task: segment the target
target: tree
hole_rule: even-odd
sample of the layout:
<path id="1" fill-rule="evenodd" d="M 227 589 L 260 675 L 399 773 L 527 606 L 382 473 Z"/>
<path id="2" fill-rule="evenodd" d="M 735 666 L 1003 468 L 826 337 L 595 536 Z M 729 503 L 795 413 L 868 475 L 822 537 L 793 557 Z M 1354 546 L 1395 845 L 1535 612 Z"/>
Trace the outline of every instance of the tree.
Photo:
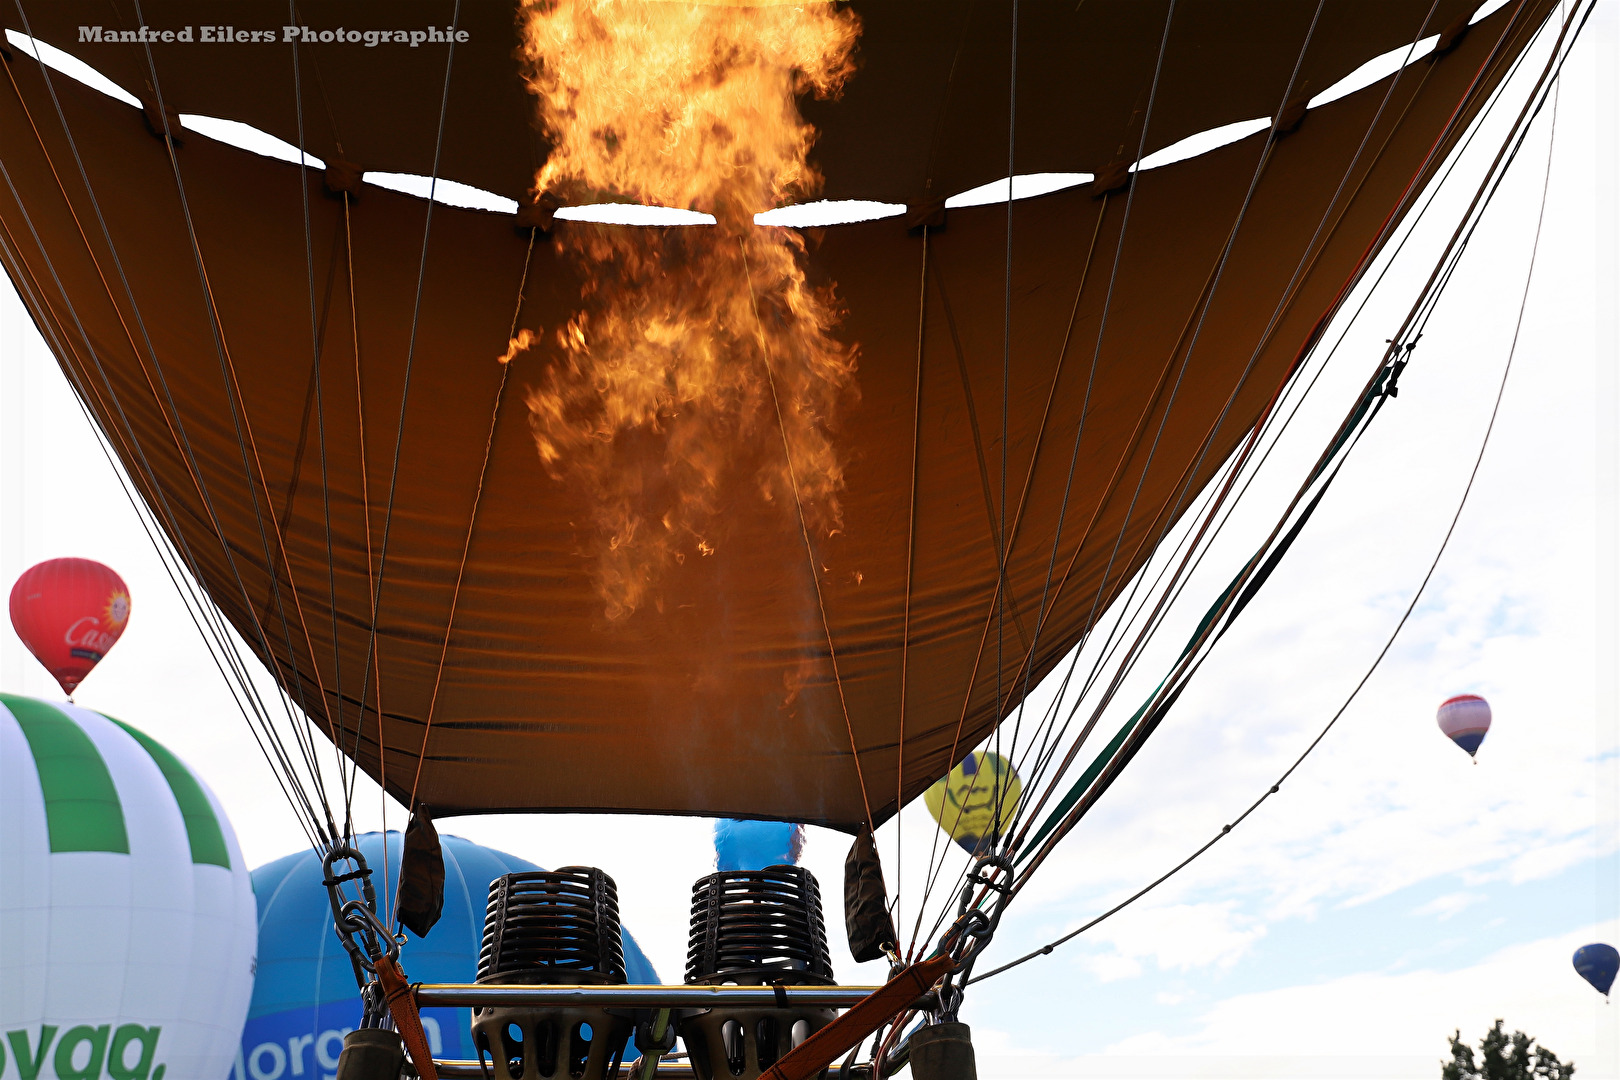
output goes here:
<path id="1" fill-rule="evenodd" d="M 1503 1021 L 1499 1018 L 1480 1041 L 1478 1060 L 1473 1049 L 1461 1040 L 1458 1029 L 1450 1039 L 1451 1059 L 1442 1063 L 1442 1080 L 1570 1080 L 1575 1072 L 1574 1063 L 1561 1061 L 1554 1053 L 1521 1031 L 1508 1035 L 1503 1029 Z"/>

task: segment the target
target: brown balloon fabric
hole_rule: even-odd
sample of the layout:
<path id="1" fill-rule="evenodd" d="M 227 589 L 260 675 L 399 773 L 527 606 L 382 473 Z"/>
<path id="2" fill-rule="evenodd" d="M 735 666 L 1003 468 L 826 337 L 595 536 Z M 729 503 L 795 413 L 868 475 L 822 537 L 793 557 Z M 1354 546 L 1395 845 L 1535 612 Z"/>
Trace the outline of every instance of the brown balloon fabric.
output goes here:
<path id="1" fill-rule="evenodd" d="M 816 230 L 806 237 L 810 274 L 846 311 L 836 336 L 859 350 L 854 392 L 830 425 L 843 465 L 842 529 L 805 538 L 790 500 L 765 498 L 746 461 L 723 472 L 709 555 L 668 567 L 635 613 L 611 621 L 595 586 L 588 494 L 546 472 L 531 434 L 525 392 L 543 384 L 555 354 L 539 346 L 500 365 L 524 280 L 518 325 L 548 340 L 579 310 L 581 283 L 556 243 L 614 227 L 560 221 L 533 245 L 508 216 L 435 206 L 422 261 L 427 202 L 368 186 L 349 208 L 323 191 L 320 175 L 190 135 L 176 151 L 184 202 L 166 150 L 135 111 L 57 75 L 66 133 L 35 61 L 13 54 L 0 103 L 5 268 L 144 498 L 229 621 L 315 720 L 396 797 L 432 804 L 436 816 L 511 810 L 625 811 L 790 819 L 848 829 L 884 820 L 940 776 L 1079 640 L 1271 403 L 1457 108 L 1469 120 L 1554 5 L 1538 0 L 1494 13 L 1447 53 L 1404 72 L 1375 125 L 1388 80 L 1308 113 L 1261 164 L 1265 133 L 1138 177 L 1120 252 L 1127 196 L 1073 189 L 1013 204 L 1005 442 L 1002 438 L 1006 205 L 954 210 L 923 238 L 896 219 Z M 867 22 L 860 69 L 842 103 L 814 105 L 832 191 L 902 200 L 1006 173 L 993 34 L 975 28 L 998 4 L 856 5 Z M 1156 3 L 1026 4 L 1028 46 L 1017 171 L 1100 166 L 1135 141 L 1159 28 Z M 1312 4 L 1183 3 L 1149 148 L 1210 124 L 1270 113 L 1280 101 Z M 305 98 L 310 115 L 363 166 L 428 172 L 439 79 L 428 54 L 355 48 L 318 54 L 324 100 Z M 511 193 L 538 161 L 539 143 L 510 137 L 529 111 L 501 48 L 453 78 L 445 174 Z M 239 116 L 289 139 L 291 59 L 279 45 L 211 52 L 157 49 L 176 110 Z M 1329 2 L 1305 64 L 1313 86 L 1414 35 L 1428 3 Z M 104 46 L 95 63 L 134 86 L 126 46 Z M 706 231 L 645 229 L 642 243 L 705 245 Z M 768 426 L 739 455 L 774 463 L 783 436 Z M 1008 527 L 1005 615 L 997 629 L 997 533 Z M 394 20 L 447 19 L 449 4 L 389 5 Z M 29 4 L 33 18 L 78 21 L 86 9 Z M 205 6 L 151 4 L 147 19 L 188 18 Z M 1217 270 L 1258 166 L 1260 177 L 1223 269 Z M 949 58 L 985 50 L 950 82 Z M 466 3 L 467 18 L 493 19 L 497 4 Z"/>

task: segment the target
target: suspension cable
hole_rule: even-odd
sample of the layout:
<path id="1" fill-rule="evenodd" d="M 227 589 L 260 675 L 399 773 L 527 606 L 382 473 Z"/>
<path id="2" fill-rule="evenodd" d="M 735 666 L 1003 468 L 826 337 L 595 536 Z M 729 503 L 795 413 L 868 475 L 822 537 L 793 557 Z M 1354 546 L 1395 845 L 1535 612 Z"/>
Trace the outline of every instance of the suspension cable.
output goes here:
<path id="1" fill-rule="evenodd" d="M 1498 170 L 1505 170 L 1522 146 L 1528 116 L 1531 120 L 1545 102 L 1549 76 L 1554 75 L 1569 52 L 1560 50 L 1576 18 L 1573 11 L 1564 24 L 1547 62 L 1502 146 L 1424 288 L 1381 361 L 1381 369 L 1403 340 L 1407 340 L 1414 321 L 1429 303 L 1429 295 L 1437 283 L 1450 279 L 1446 269 L 1462 254 L 1459 244 L 1472 219 L 1477 226 L 1476 212 L 1483 213 L 1482 200 L 1488 202 L 1500 181 Z M 1048 838 L 1025 873 L 1026 877 L 1107 787 L 1153 728 L 1153 723 L 1139 727 L 1100 776 L 1090 795 L 1071 810 L 1056 832 Z M 1184 654 L 1176 672 L 1166 679 L 1140 715 L 1148 716 L 1154 708 L 1162 711 L 1198 669 L 1209 654 L 1206 648 L 1195 658 L 1191 647 Z M 1235 582 L 1194 640 L 1195 645 L 1212 644 L 1214 627 L 1220 616 L 1236 597 L 1237 588 L 1255 568 L 1256 562 L 1252 561 Z M 1341 435 L 1329 449 L 1331 453 L 1348 433 L 1347 427 L 1341 426 Z M 1325 457 L 1311 475 L 1318 476 L 1325 463 Z M 1303 488 L 1293 505 L 1303 496 Z"/>
<path id="2" fill-rule="evenodd" d="M 1273 784 L 1232 821 L 1176 865 L 1126 899 L 1077 928 L 1042 947 L 968 981 L 971 985 L 1044 955 L 1109 918 L 1170 879 L 1242 824 L 1286 782 L 1325 738 L 1376 671 L 1414 611 L 1447 548 L 1473 488 L 1493 432 L 1513 364 L 1537 260 L 1544 219 L 1556 133 L 1558 79 L 1553 80 L 1553 110 L 1549 127 L 1547 159 L 1530 262 L 1506 362 L 1483 438 L 1459 502 L 1433 559 L 1400 619 L 1367 670 L 1323 728 Z"/>
<path id="3" fill-rule="evenodd" d="M 378 648 L 377 630 L 386 565 L 414 358 L 437 185 L 457 35 L 450 32 L 438 117 L 423 234 L 404 368 L 402 391 L 376 578 L 377 585 L 372 603 L 359 715 L 364 716 L 373 658 Z M 387 751 L 381 735 L 382 717 L 379 670 L 379 700 L 377 706 L 379 730 L 378 752 L 379 772 L 384 765 Z M 346 832 L 351 829 L 353 788 L 346 797 Z M 452 31 L 458 26 L 462 0 L 455 0 L 451 26 Z M 361 735 L 358 723 L 350 760 L 357 760 Z"/>
<path id="4" fill-rule="evenodd" d="M 35 229 L 31 217 L 21 199 L 20 195 L 7 172 L 6 177 L 7 185 L 18 205 L 20 212 L 44 258 L 53 279 L 68 306 L 69 313 L 85 342 L 91 359 L 113 399 L 113 408 L 123 426 L 129 431 L 131 438 L 135 440 L 133 448 L 134 455 L 148 475 L 147 483 L 163 509 L 165 515 L 173 526 L 175 535 L 179 537 L 187 563 L 194 575 L 200 576 L 196 559 L 178 526 L 177 519 L 168 504 L 168 500 L 162 485 L 156 480 L 156 472 L 151 466 L 128 418 L 124 413 L 121 400 L 109 380 L 105 370 L 101 365 L 99 354 L 94 348 L 80 320 L 76 309 L 56 273 L 54 265 Z M 90 184 L 71 129 L 67 124 L 48 69 L 41 64 L 41 73 L 47 89 L 51 96 L 70 148 L 79 168 L 81 179 L 85 184 L 110 254 L 126 295 L 128 297 L 135 320 L 155 364 L 157 363 L 155 352 L 151 352 L 151 346 L 138 305 L 134 300 L 116 247 L 113 243 L 93 188 Z M 280 767 L 290 783 L 300 795 L 303 803 L 303 810 L 309 814 L 318 835 L 322 832 L 318 817 L 304 796 L 302 787 L 295 778 L 297 773 L 280 742 L 257 694 L 257 690 L 247 676 L 241 660 L 237 657 L 231 665 L 237 672 L 237 677 L 247 698 L 261 714 L 261 723 L 280 763 Z M 189 451 L 189 446 L 182 426 L 177 437 L 177 449 L 181 450 L 194 482 L 198 484 L 199 494 L 203 496 L 205 508 L 210 509 L 209 520 L 214 530 L 215 538 L 220 542 L 222 551 L 235 570 L 234 561 L 227 545 L 225 545 L 217 516 L 212 513 L 212 505 L 196 471 L 196 464 Z M 222 627 L 215 626 L 211 617 L 209 623 L 224 648 L 229 652 L 234 652 L 234 645 Z M 41 138 L 40 146 L 53 175 L 57 181 L 58 189 L 66 201 L 66 192 Z M 256 615 L 239 575 L 237 575 L 237 583 L 252 615 Z M 97 267 L 99 274 L 99 263 L 90 247 L 81 225 L 79 232 L 86 245 L 90 257 Z M 26 15 L 19 0 L 16 5 L 26 31 L 30 31 Z M 12 86 L 18 97 L 20 106 L 26 114 L 28 110 L 13 77 Z M 130 343 L 138 361 L 141 359 L 141 350 L 130 337 Z M 157 368 L 158 380 L 167 389 L 160 364 Z M 109 303 L 112 299 L 110 288 L 103 275 L 101 280 L 108 293 Z M 283 694 L 283 704 L 287 709 L 289 720 L 291 722 L 291 709 Z M 112 305 L 122 324 L 122 314 L 116 303 Z M 68 207 L 69 213 L 78 221 L 77 215 L 69 202 Z M 297 742 L 298 732 L 294 724 L 294 737 Z M 36 138 L 39 138 L 37 126 L 34 127 Z M 126 336 L 130 336 L 126 323 L 125 328 Z M 170 429 L 173 435 L 175 430 L 171 424 Z M 298 805 L 298 801 L 294 801 L 295 809 Z M 153 387 L 154 396 L 158 391 Z M 0 169 L 5 168 L 0 161 Z M 309 763 L 306 756 L 306 768 Z M 29 119 L 32 124 L 31 114 Z M 172 397 L 170 403 L 172 408 Z"/>
<path id="5" fill-rule="evenodd" d="M 1116 243 L 1096 343 L 1094 347 L 1087 387 L 1088 402 L 1110 308 L 1133 206 L 1136 185 L 1133 177 L 1127 192 L 1120 233 Z M 1177 0 L 1168 0 L 1165 19 L 1137 149 L 1136 161 L 1143 156 L 1162 74 L 1170 30 L 1173 21 Z M 908 956 L 915 955 L 923 916 L 942 863 L 936 864 L 938 849 L 938 833 L 931 840 L 928 875 L 908 950 Z M 966 700 L 957 725 L 948 760 L 953 763 L 957 760 L 968 709 Z M 1086 414 L 1083 410 L 1075 439 L 1077 445 L 1084 428 Z M 1004 577 L 1004 569 L 998 571 L 998 588 Z M 967 696 L 971 696 L 971 677 Z M 973 669 L 976 677 L 977 660 Z"/>

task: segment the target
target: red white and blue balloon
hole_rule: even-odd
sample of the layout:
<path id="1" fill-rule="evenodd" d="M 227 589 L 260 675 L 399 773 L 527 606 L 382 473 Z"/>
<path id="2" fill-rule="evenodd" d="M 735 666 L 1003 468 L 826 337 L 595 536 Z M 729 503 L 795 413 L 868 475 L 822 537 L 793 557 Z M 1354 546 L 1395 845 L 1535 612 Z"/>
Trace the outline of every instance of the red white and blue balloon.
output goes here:
<path id="1" fill-rule="evenodd" d="M 1437 710 L 1437 722 L 1442 732 L 1462 749 L 1474 758 L 1491 725 L 1492 716 L 1489 704 L 1479 695 L 1463 694 L 1446 699 Z"/>

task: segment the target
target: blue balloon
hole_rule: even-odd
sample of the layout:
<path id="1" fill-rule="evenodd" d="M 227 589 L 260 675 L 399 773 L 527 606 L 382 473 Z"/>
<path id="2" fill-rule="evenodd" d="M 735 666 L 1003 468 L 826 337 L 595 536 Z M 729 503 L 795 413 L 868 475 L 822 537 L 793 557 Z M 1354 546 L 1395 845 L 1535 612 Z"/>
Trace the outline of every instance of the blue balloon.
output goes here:
<path id="1" fill-rule="evenodd" d="M 1605 943 L 1592 943 L 1577 949 L 1573 957 L 1573 966 L 1578 974 L 1601 993 L 1607 996 L 1620 968 L 1620 951 Z"/>
<path id="2" fill-rule="evenodd" d="M 332 1080 L 344 1033 L 360 1024 L 361 1007 L 350 963 L 334 933 L 318 855 L 306 850 L 267 864 L 251 872 L 260 917 L 256 980 L 238 1057 L 229 1080 Z M 443 914 L 425 940 L 409 934 L 400 956 L 409 979 L 422 982 L 471 982 L 475 979 L 490 882 L 504 874 L 539 869 L 530 862 L 453 836 L 441 835 L 446 880 Z M 423 1022 L 436 1057 L 468 1060 L 476 1055 L 470 1037 L 470 1010 L 422 1009 Z M 627 930 L 623 935 L 628 982 L 659 984 L 659 976 Z M 384 894 L 384 841 L 381 832 L 359 836 L 358 845 L 373 870 L 379 900 Z M 396 884 L 402 848 L 402 834 L 391 830 L 387 836 L 388 883 Z"/>
<path id="3" fill-rule="evenodd" d="M 717 871 L 760 870 L 772 865 L 797 865 L 804 841 L 803 825 L 791 823 L 730 819 L 722 819 L 715 822 L 714 837 Z"/>

